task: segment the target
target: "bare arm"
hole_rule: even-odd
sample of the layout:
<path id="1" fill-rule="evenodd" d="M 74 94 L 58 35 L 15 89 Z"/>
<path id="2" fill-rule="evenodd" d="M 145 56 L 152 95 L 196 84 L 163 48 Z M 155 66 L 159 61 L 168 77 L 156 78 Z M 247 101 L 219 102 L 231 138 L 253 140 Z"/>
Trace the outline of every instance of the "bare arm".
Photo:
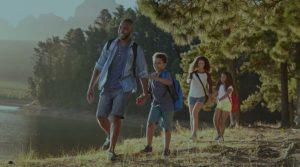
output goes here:
<path id="1" fill-rule="evenodd" d="M 99 79 L 100 71 L 95 68 L 94 68 L 92 76 L 90 82 L 87 93 L 87 100 L 90 104 L 93 100 L 94 96 L 94 88 L 96 84 L 98 79 Z"/>
<path id="2" fill-rule="evenodd" d="M 223 96 L 218 100 L 220 101 L 227 98 L 228 96 L 229 98 L 229 95 L 233 92 L 233 88 L 229 87 L 226 92 L 224 96 Z"/>
<path id="3" fill-rule="evenodd" d="M 142 86 L 142 91 L 143 91 L 141 95 L 138 97 L 137 96 L 136 103 L 136 104 L 141 105 L 143 105 L 147 99 L 149 95 L 148 88 L 148 78 L 140 78 L 140 82 Z"/>
<path id="4" fill-rule="evenodd" d="M 153 73 L 155 74 L 151 74 L 149 77 L 150 79 L 155 80 L 165 85 L 169 86 L 173 84 L 172 81 L 173 80 L 162 78 L 159 77 L 159 73 Z"/>
<path id="5" fill-rule="evenodd" d="M 168 86 L 172 85 L 172 81 L 168 79 L 158 78 L 160 77 L 156 77 L 152 78 L 152 79 L 162 83 L 163 84 Z"/>
<path id="6" fill-rule="evenodd" d="M 142 87 L 142 92 L 143 90 L 142 94 L 144 95 L 148 95 L 148 78 L 141 78 L 139 79 Z"/>

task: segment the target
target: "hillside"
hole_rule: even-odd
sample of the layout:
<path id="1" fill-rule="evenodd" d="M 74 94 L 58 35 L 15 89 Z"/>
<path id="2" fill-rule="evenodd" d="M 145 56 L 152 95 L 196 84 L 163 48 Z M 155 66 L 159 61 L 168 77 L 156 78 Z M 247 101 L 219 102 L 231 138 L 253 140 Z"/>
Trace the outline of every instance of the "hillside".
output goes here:
<path id="1" fill-rule="evenodd" d="M 95 150 L 85 153 L 80 152 L 75 156 L 66 155 L 62 157 L 42 159 L 35 158 L 33 153 L 27 155 L 22 157 L 14 163 L 19 165 L 35 167 L 42 166 L 52 167 L 61 166 L 69 167 L 86 166 L 127 166 L 187 166 L 249 166 L 288 166 L 295 167 L 300 165 L 300 135 L 299 130 L 289 129 L 285 130 L 272 127 L 259 127 L 251 128 L 241 127 L 227 130 L 225 136 L 225 143 L 218 143 L 212 140 L 216 132 L 212 129 L 205 129 L 200 132 L 198 141 L 193 142 L 188 139 L 189 135 L 189 131 L 178 126 L 171 142 L 171 156 L 167 158 L 161 157 L 162 141 L 163 137 L 159 136 L 154 139 L 154 152 L 149 154 L 140 154 L 139 152 L 144 146 L 145 142 L 145 138 L 139 139 L 128 139 L 117 146 L 118 160 L 115 162 L 108 162 L 104 151 Z"/>

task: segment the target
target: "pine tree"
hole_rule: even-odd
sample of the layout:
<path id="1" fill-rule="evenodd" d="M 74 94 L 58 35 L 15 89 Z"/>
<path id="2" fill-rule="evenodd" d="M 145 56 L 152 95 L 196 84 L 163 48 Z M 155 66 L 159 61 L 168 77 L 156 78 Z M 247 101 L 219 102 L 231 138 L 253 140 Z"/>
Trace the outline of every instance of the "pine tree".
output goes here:
<path id="1" fill-rule="evenodd" d="M 288 88 L 288 82 L 292 87 L 295 76 L 295 49 L 294 45 L 299 42 L 299 2 L 295 1 L 282 0 L 274 1 L 234 1 L 230 0 L 208 1 L 203 0 L 189 1 L 171 0 L 147 1 L 139 0 L 138 5 L 141 11 L 160 27 L 166 31 L 171 33 L 178 44 L 188 44 L 195 38 L 201 39 L 201 44 L 191 47 L 191 51 L 182 55 L 182 66 L 184 71 L 187 72 L 187 66 L 193 57 L 200 53 L 208 57 L 218 70 L 223 68 L 221 64 L 225 62 L 230 62 L 231 66 L 237 66 L 234 62 L 241 60 L 245 61 L 239 70 L 248 71 L 254 71 L 259 74 L 262 84 L 258 92 L 248 98 L 248 102 L 254 99 L 266 103 L 269 109 L 282 112 L 282 125 L 287 127 L 289 123 L 288 116 L 288 102 L 292 103 L 295 96 L 293 87 Z M 288 101 L 288 92 L 292 95 L 290 101 Z"/>

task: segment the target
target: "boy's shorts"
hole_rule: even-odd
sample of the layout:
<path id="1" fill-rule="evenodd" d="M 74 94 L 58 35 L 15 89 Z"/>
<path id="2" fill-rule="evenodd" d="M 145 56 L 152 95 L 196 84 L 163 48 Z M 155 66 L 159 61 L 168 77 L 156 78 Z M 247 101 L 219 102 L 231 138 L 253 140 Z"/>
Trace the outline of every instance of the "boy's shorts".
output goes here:
<path id="1" fill-rule="evenodd" d="M 163 110 L 158 106 L 151 106 L 151 107 L 148 119 L 148 123 L 153 123 L 157 124 L 160 123 L 160 126 L 166 130 L 171 130 L 173 125 L 173 121 L 174 111 L 172 110 Z"/>
<path id="2" fill-rule="evenodd" d="M 129 98 L 131 94 L 131 92 L 125 92 L 121 89 L 113 89 L 105 90 L 105 89 L 100 93 L 100 97 L 97 110 L 96 116 L 99 117 L 104 117 L 106 118 L 111 115 L 114 116 L 121 117 L 119 118 L 124 119 L 125 112 L 126 106 L 128 103 Z"/>

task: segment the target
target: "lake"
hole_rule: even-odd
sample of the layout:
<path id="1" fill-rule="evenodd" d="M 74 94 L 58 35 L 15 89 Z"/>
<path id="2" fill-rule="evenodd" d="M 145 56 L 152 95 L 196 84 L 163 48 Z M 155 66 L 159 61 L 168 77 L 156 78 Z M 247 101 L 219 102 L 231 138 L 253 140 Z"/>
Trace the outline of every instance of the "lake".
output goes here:
<path id="1" fill-rule="evenodd" d="M 28 152 L 30 149 L 36 152 L 39 157 L 56 156 L 64 154 L 70 154 L 91 149 L 92 148 L 100 148 L 106 137 L 98 125 L 96 119 L 89 121 L 83 121 L 60 118 L 56 118 L 41 116 L 31 116 L 21 113 L 18 109 L 18 107 L 12 106 L 6 106 L 0 105 L 0 159 L 5 160 L 12 160 L 16 159 L 18 155 Z M 140 125 L 133 125 L 125 122 L 123 125 L 119 142 L 126 138 L 141 137 L 142 133 L 145 133 L 145 129 L 142 130 Z"/>

